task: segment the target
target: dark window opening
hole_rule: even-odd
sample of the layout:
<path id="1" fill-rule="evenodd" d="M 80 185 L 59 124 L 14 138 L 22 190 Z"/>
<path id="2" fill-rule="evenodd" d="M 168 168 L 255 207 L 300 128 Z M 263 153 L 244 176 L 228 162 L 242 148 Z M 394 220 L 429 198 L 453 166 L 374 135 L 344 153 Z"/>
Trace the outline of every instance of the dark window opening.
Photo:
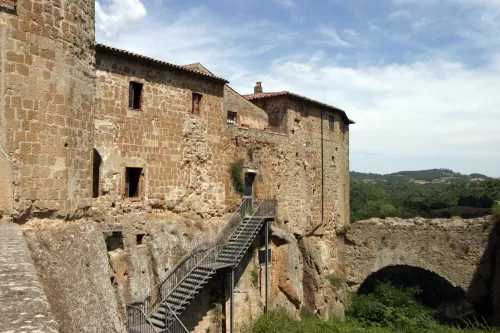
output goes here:
<path id="1" fill-rule="evenodd" d="M 265 265 L 266 261 L 265 260 L 266 251 L 264 250 L 259 250 L 258 254 L 259 260 L 259 264 L 261 265 Z M 272 253 L 271 249 L 268 249 L 268 263 L 271 263 L 272 261 Z"/>
<path id="2" fill-rule="evenodd" d="M 118 249 L 124 249 L 124 246 L 123 235 L 121 231 L 111 231 L 113 232 L 105 233 L 105 235 L 104 233 L 107 250 L 109 252 L 114 251 Z"/>
<path id="3" fill-rule="evenodd" d="M 137 245 L 141 245 L 143 244 L 144 236 L 146 235 L 142 234 L 137 234 L 136 237 L 136 243 Z"/>
<path id="4" fill-rule="evenodd" d="M 329 130 L 330 132 L 334 132 L 335 119 L 334 116 L 329 116 Z"/>
<path id="5" fill-rule="evenodd" d="M 227 124 L 233 125 L 237 123 L 237 113 L 235 112 L 228 111 L 227 118 Z"/>
<path id="6" fill-rule="evenodd" d="M 142 168 L 126 168 L 125 191 L 125 196 L 130 198 L 139 197 L 140 195 L 140 179 L 142 172 Z"/>
<path id="7" fill-rule="evenodd" d="M 96 149 L 93 149 L 93 176 L 92 181 L 93 179 L 93 184 L 92 188 L 93 198 L 98 198 L 99 196 L 100 171 L 100 167 L 102 162 L 102 159 L 99 153 Z"/>
<path id="8" fill-rule="evenodd" d="M 0 3 L 0 12 L 2 12 L 4 11 L 8 13 L 15 13 L 16 11 L 17 4 L 17 0 L 1 0 Z"/>
<path id="9" fill-rule="evenodd" d="M 130 82 L 129 87 L 129 108 L 139 110 L 142 108 L 142 92 L 143 84 L 141 83 L 134 82 Z"/>
<path id="10" fill-rule="evenodd" d="M 200 111 L 201 105 L 202 95 L 197 93 L 193 93 L 192 96 L 192 114 L 199 116 L 200 115 Z"/>

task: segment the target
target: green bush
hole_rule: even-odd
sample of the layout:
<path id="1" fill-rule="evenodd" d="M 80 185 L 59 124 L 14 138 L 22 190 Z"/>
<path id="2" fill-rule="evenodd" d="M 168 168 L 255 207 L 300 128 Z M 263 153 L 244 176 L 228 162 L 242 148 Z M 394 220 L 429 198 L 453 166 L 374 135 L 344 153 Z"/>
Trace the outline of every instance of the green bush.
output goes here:
<path id="1" fill-rule="evenodd" d="M 420 304 L 416 299 L 421 292 L 420 288 L 398 288 L 389 283 L 379 283 L 375 288 L 374 292 L 368 295 L 353 294 L 350 299 L 345 319 L 335 318 L 329 321 L 324 321 L 315 316 L 310 310 L 304 307 L 300 309 L 301 321 L 294 320 L 284 309 L 271 311 L 255 320 L 251 320 L 242 327 L 241 333 L 335 333 L 339 332 L 350 333 L 439 333 L 478 333 L 482 332 L 499 333 L 499 329 L 491 328 L 482 323 L 469 321 L 463 323 L 462 328 L 442 325 L 434 318 L 435 311 Z"/>
<path id="2" fill-rule="evenodd" d="M 232 182 L 234 188 L 237 192 L 242 194 L 244 189 L 244 182 L 242 174 L 243 173 L 244 161 L 243 159 L 239 159 L 231 164 L 231 170 L 230 168 Z"/>
<path id="3" fill-rule="evenodd" d="M 418 288 L 407 288 L 399 289 L 389 283 L 379 283 L 372 294 L 368 295 L 353 295 L 350 304 L 348 311 L 348 315 L 367 323 L 375 323 L 398 330 L 403 330 L 407 332 L 432 332 L 438 324 L 434 317 L 435 312 L 432 309 L 428 308 L 417 302 L 416 298 L 422 291 Z"/>
<path id="4" fill-rule="evenodd" d="M 496 203 L 492 208 L 492 213 L 495 217 L 497 220 L 498 221 L 500 222 L 500 204 L 498 203 Z"/>
<path id="5" fill-rule="evenodd" d="M 334 287 L 338 290 L 343 288 L 345 285 L 344 279 L 340 277 L 331 275 L 332 276 L 328 276 L 327 278 L 333 287 Z"/>

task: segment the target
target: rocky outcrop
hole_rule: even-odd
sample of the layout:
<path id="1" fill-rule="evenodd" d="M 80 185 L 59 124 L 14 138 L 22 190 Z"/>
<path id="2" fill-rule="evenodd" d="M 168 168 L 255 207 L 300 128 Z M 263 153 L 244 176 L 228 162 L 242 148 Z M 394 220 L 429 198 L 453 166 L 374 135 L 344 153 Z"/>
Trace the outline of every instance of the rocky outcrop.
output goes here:
<path id="1" fill-rule="evenodd" d="M 62 332 L 84 332 L 88 333 L 117 332 L 125 332 L 121 319 L 118 314 L 116 302 L 112 285 L 110 281 L 111 276 L 104 237 L 96 224 L 92 222 L 81 221 L 76 223 L 51 222 L 36 220 L 27 224 L 23 227 L 39 276 L 56 319 L 59 323 Z"/>

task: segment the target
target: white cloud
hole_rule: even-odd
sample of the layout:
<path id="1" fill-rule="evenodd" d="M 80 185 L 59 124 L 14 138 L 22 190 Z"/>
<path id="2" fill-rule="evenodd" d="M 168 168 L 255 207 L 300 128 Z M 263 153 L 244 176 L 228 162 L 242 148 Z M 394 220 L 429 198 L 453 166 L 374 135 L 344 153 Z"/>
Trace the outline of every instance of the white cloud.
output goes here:
<path id="1" fill-rule="evenodd" d="M 109 0 L 109 2 L 104 2 L 96 1 L 95 8 L 97 34 L 101 34 L 109 38 L 122 30 L 132 23 L 140 20 L 146 16 L 147 12 L 145 7 L 141 0 Z"/>
<path id="2" fill-rule="evenodd" d="M 318 31 L 320 34 L 328 38 L 329 39 L 319 42 L 321 43 L 325 43 L 341 47 L 351 47 L 351 44 L 341 38 L 338 34 L 334 26 L 328 26 L 321 24 Z"/>
<path id="3" fill-rule="evenodd" d="M 358 35 L 359 34 L 355 31 L 351 29 L 347 28 L 343 30 L 343 33 L 346 35 L 353 37 L 357 37 Z"/>
<path id="4" fill-rule="evenodd" d="M 388 15 L 388 19 L 390 20 L 401 19 L 406 19 L 411 17 L 411 15 L 409 11 L 407 10 L 397 10 L 392 12 Z"/>
<path id="5" fill-rule="evenodd" d="M 255 79 L 262 80 L 267 91 L 290 90 L 343 108 L 358 123 L 351 127 L 352 168 L 359 171 L 390 172 L 402 169 L 449 167 L 462 172 L 481 172 L 497 177 L 500 163 L 500 132 L 497 127 L 500 122 L 500 95 L 496 90 L 500 69 L 491 67 L 487 70 L 474 70 L 457 63 L 442 61 L 419 62 L 411 64 L 361 67 L 356 69 L 333 66 L 283 61 L 273 65 L 264 76 L 239 78 L 233 85 L 247 92 Z"/>
<path id="6" fill-rule="evenodd" d="M 399 3 L 412 14 L 412 18 L 404 22 L 406 30 L 388 31 L 387 22 L 388 12 L 380 18 L 365 19 L 365 30 L 358 24 L 337 30 L 333 25 L 319 25 L 316 32 L 322 39 L 310 44 L 310 32 L 269 19 L 242 20 L 238 17 L 224 17 L 207 6 L 178 10 L 172 7 L 162 13 L 161 20 L 150 16 L 123 34 L 117 33 L 145 17 L 147 9 L 130 11 L 135 6 L 144 7 L 139 0 L 113 0 L 105 6 L 102 0 L 96 11 L 98 41 L 178 64 L 200 61 L 216 74 L 229 79 L 233 87 L 242 93 L 250 93 L 255 81 L 263 81 L 265 91 L 289 90 L 342 107 L 358 123 L 351 128 L 351 167 L 357 171 L 390 172 L 405 169 L 448 167 L 464 173 L 479 172 L 499 177 L 500 153 L 500 132 L 495 127 L 500 121 L 500 96 L 497 92 L 500 63 L 491 60 L 500 59 L 500 8 L 493 4 L 484 5 L 487 0 L 457 0 L 464 6 L 471 6 L 472 10 L 464 12 L 464 17 L 446 17 L 440 20 L 443 11 L 435 10 L 429 4 L 437 4 L 439 0 L 422 0 L 429 6 L 421 10 L 417 3 Z M 391 39 L 396 40 L 395 34 L 405 35 L 395 42 L 402 52 L 412 53 L 408 64 L 394 64 L 380 56 L 376 49 Z M 432 31 L 461 36 L 464 41 L 457 45 L 426 49 L 425 40 L 414 39 L 420 32 L 420 37 Z M 483 47 L 481 67 L 468 67 L 459 56 L 472 45 Z M 422 31 L 413 32 L 412 22 L 418 22 L 419 17 L 427 18 L 430 22 L 424 25 L 417 25 Z"/>
<path id="7" fill-rule="evenodd" d="M 281 5 L 287 8 L 292 8 L 296 6 L 295 1 L 293 0 L 274 0 L 277 2 Z"/>

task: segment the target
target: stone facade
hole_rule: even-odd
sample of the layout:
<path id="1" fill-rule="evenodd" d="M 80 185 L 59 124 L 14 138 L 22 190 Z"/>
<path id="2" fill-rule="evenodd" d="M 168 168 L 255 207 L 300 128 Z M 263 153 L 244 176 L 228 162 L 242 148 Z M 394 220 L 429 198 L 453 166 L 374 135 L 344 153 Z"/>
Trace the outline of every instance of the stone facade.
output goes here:
<path id="1" fill-rule="evenodd" d="M 135 59 L 125 57 L 104 48 L 97 48 L 97 106 L 94 127 L 95 138 L 94 145 L 102 160 L 100 167 L 99 197 L 95 205 L 107 211 L 141 210 L 151 207 L 159 209 L 169 209 L 175 212 L 193 211 L 204 217 L 218 215 L 225 210 L 225 198 L 224 187 L 226 177 L 221 150 L 222 110 L 224 82 L 206 79 Z M 124 196 L 125 167 L 142 168 L 142 178 L 139 197 L 126 200 Z M 142 110 L 129 109 L 129 82 L 143 83 Z M 202 94 L 201 111 L 199 116 L 191 114 L 192 93 Z"/>
<path id="2" fill-rule="evenodd" d="M 343 291 L 332 287 L 326 276 L 343 274 L 339 248 L 343 242 L 337 235 L 349 222 L 349 122 L 341 110 L 306 99 L 284 96 L 256 101 L 243 97 L 201 65 L 178 66 L 94 43 L 94 0 L 68 1 L 18 0 L 16 9 L 0 10 L 0 174 L 0 219 L 22 224 L 40 280 L 55 318 L 63 332 L 122 332 L 126 318 L 125 305 L 134 300 L 143 299 L 186 252 L 196 244 L 214 238 L 241 201 L 242 195 L 235 190 L 230 174 L 234 161 L 244 160 L 243 174 L 255 174 L 254 199 L 275 198 L 279 201 L 278 218 L 271 231 L 271 306 L 283 306 L 298 317 L 300 306 L 308 306 L 324 318 L 343 312 Z M 263 267 L 258 262 L 257 253 L 263 246 L 263 236 L 259 235 L 237 271 L 236 299 L 237 322 L 261 314 L 264 294 Z M 200 332 L 214 326 L 215 302 L 225 307 L 227 282 L 219 275 L 217 282 L 203 292 L 186 313 L 186 326 Z M 228 121 L 229 112 L 235 113 L 234 121 Z M 330 116 L 336 118 L 331 129 Z"/>
<path id="3" fill-rule="evenodd" d="M 17 8 L 12 12 L 0 10 L 0 92 L 1 96 L 0 115 L 1 134 L 0 139 L 0 173 L 9 177 L 2 184 L 9 183 L 0 199 L 2 210 L 10 212 L 17 221 L 36 216 L 64 218 L 73 218 L 88 215 L 90 209 L 91 171 L 90 161 L 93 144 L 92 120 L 94 111 L 95 89 L 94 43 L 94 2 L 86 0 L 71 1 L 65 0 L 46 2 L 27 0 L 17 0 Z"/>

